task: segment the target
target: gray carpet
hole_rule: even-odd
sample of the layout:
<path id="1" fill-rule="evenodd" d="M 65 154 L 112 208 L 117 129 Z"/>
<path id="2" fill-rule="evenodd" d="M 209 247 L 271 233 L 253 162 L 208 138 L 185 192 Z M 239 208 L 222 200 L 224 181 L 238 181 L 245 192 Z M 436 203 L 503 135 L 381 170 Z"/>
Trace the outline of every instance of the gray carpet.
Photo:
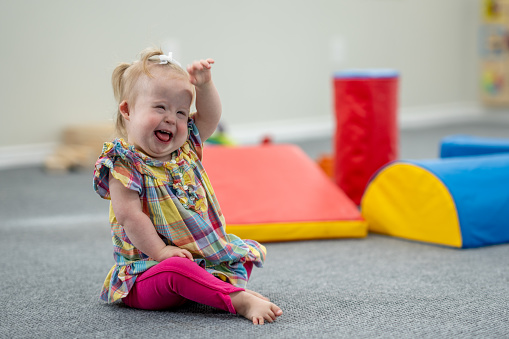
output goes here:
<path id="1" fill-rule="evenodd" d="M 450 338 L 509 338 L 509 244 L 469 250 L 458 250 L 370 234 L 366 239 L 346 239 L 267 244 L 268 256 L 265 268 L 254 270 L 250 288 L 268 296 L 286 312 L 273 324 L 254 326 L 243 318 L 193 303 L 174 311 L 145 311 L 129 309 L 121 303 L 109 305 L 98 300 L 98 294 L 105 276 L 113 262 L 107 218 L 108 203 L 99 198 L 91 189 L 91 173 L 77 172 L 64 175 L 49 174 L 37 168 L 0 170 L 0 251 L 1 255 L 0 302 L 0 338 L 171 338 Z M 507 125 L 473 125 L 402 133 L 402 157 L 427 157 L 436 155 L 436 139 L 445 134 L 461 132 L 473 128 L 477 135 L 507 135 Z M 331 140 L 315 140 L 300 144 L 311 156 L 327 151 Z"/>

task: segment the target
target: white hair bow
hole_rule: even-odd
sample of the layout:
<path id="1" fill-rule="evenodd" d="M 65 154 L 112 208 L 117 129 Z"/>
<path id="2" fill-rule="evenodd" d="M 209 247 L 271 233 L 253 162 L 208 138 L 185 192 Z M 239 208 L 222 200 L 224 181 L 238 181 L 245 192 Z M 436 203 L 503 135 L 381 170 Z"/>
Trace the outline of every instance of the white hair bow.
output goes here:
<path id="1" fill-rule="evenodd" d="M 178 65 L 180 67 L 182 67 L 180 63 L 173 58 L 172 53 L 173 52 L 169 52 L 168 55 L 158 55 L 160 62 L 160 64 L 164 64 L 171 63 Z"/>

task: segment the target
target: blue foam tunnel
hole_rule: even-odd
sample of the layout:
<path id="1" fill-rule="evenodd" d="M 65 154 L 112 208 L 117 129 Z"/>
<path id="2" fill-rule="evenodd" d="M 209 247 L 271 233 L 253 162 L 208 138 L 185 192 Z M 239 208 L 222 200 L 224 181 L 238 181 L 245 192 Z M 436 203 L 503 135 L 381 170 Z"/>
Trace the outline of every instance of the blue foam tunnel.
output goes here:
<path id="1" fill-rule="evenodd" d="M 460 248 L 473 248 L 509 242 L 509 154 L 461 157 L 413 161 L 396 161 L 382 168 L 372 179 L 367 188 L 361 204 L 362 213 L 368 224 L 369 230 L 377 233 Z"/>
<path id="2" fill-rule="evenodd" d="M 444 158 L 449 157 L 463 156 L 480 155 L 502 153 L 509 153 L 509 139 L 503 138 L 496 138 L 480 137 L 468 135 L 451 135 L 442 139 L 440 145 L 440 157 Z"/>

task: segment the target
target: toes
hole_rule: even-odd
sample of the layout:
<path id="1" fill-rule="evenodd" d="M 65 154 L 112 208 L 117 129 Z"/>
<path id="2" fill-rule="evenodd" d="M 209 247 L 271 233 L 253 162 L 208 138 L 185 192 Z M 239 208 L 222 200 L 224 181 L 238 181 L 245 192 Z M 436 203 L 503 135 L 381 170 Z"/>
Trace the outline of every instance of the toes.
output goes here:
<path id="1" fill-rule="evenodd" d="M 258 325 L 264 325 L 264 321 L 263 317 L 254 317 L 253 320 L 253 324 Z"/>
<path id="2" fill-rule="evenodd" d="M 271 320 L 270 322 L 271 322 L 275 321 L 277 317 L 273 312 L 269 312 L 268 316 L 269 316 Z"/>
<path id="3" fill-rule="evenodd" d="M 272 304 L 271 309 L 272 312 L 277 316 L 279 316 L 283 314 L 283 312 L 279 307 L 274 304 Z"/>

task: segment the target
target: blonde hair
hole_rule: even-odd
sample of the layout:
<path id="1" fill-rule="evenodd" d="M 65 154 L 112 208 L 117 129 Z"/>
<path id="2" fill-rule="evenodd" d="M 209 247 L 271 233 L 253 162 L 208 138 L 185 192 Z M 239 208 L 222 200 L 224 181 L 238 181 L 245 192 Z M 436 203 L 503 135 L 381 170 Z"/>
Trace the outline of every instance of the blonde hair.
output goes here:
<path id="1" fill-rule="evenodd" d="M 148 48 L 141 52 L 139 60 L 135 61 L 132 63 L 120 63 L 114 70 L 112 76 L 112 82 L 114 97 L 117 103 L 117 109 L 115 123 L 116 129 L 118 134 L 123 137 L 127 136 L 124 119 L 120 111 L 119 106 L 125 99 L 130 105 L 134 104 L 136 97 L 135 85 L 142 75 L 145 75 L 153 79 L 153 76 L 148 69 L 151 67 L 165 67 L 182 75 L 189 79 L 187 72 L 179 66 L 173 63 L 159 64 L 159 60 L 155 61 L 151 59 L 152 57 L 165 54 L 158 48 Z"/>

